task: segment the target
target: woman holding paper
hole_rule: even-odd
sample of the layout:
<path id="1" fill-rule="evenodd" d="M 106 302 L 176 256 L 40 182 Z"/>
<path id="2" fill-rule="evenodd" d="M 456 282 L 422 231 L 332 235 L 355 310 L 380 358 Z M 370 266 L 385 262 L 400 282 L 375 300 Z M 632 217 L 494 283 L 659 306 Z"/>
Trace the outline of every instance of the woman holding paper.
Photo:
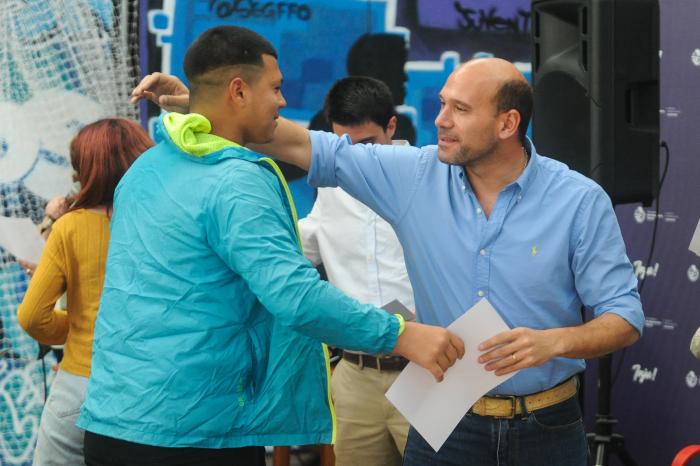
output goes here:
<path id="1" fill-rule="evenodd" d="M 18 321 L 27 333 L 42 344 L 64 344 L 64 356 L 51 389 L 41 420 L 33 465 L 64 464 L 83 464 L 83 431 L 74 426 L 86 390 L 91 364 L 94 324 L 102 291 L 109 238 L 109 224 L 115 188 L 123 175 L 138 156 L 153 145 L 145 131 L 136 123 L 120 118 L 111 118 L 97 121 L 81 129 L 70 144 L 71 163 L 81 184 L 81 190 L 74 198 L 67 200 L 70 206 L 67 212 L 56 220 L 26 294 L 18 310 Z M 65 291 L 68 297 L 66 310 L 54 309 L 56 302 Z"/>

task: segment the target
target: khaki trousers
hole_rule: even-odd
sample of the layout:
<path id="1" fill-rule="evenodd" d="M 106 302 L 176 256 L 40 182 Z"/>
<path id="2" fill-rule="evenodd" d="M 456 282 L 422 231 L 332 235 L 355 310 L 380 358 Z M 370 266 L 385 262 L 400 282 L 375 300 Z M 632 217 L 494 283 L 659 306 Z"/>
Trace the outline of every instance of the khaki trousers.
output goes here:
<path id="1" fill-rule="evenodd" d="M 385 397 L 386 392 L 401 371 L 381 371 L 371 368 L 361 368 L 342 359 L 333 372 L 331 383 L 338 427 L 335 447 L 336 466 L 400 466 L 409 428 L 408 422 Z"/>

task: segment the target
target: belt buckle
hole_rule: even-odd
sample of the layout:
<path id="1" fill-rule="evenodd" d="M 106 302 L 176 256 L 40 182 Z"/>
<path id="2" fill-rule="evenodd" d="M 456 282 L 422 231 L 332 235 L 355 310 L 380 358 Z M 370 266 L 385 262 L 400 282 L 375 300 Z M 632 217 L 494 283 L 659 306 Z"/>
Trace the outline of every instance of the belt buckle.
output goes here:
<path id="1" fill-rule="evenodd" d="M 376 367 L 379 373 L 380 372 L 381 374 L 382 370 L 381 363 L 381 358 L 376 356 L 375 355 L 376 363 Z"/>
<path id="2" fill-rule="evenodd" d="M 516 415 L 516 407 L 517 399 L 518 397 L 514 395 L 506 395 L 498 397 L 504 400 L 509 400 L 510 402 L 510 414 L 505 416 L 494 416 L 495 418 L 506 419 L 514 419 Z"/>
<path id="3" fill-rule="evenodd" d="M 358 365 L 361 370 L 364 368 L 364 355 L 360 354 L 358 354 Z"/>

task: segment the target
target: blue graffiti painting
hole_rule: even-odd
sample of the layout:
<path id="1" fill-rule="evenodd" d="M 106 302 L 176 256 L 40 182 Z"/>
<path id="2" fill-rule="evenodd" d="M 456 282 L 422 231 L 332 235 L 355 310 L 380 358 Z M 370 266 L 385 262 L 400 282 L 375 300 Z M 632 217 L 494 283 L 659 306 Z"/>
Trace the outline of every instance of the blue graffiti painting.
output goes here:
<path id="1" fill-rule="evenodd" d="M 118 5 L 135 4 L 136 0 L 12 0 L 1 3 L 0 12 L 0 120 L 0 216 L 28 217 L 38 224 L 41 220 L 46 199 L 68 194 L 73 187 L 71 165 L 69 159 L 69 141 L 80 127 L 106 115 L 129 115 L 126 95 L 133 83 L 133 69 L 126 64 L 126 47 L 118 39 L 121 33 L 117 25 L 127 25 L 123 17 L 117 23 Z M 37 360 L 38 345 L 19 327 L 15 313 L 27 287 L 27 276 L 12 256 L 0 248 L 0 465 L 17 466 L 31 464 L 36 437 L 45 397 L 45 384 L 50 387 L 55 359 Z"/>
<path id="2" fill-rule="evenodd" d="M 162 50 L 162 62 L 157 69 L 176 75 L 185 81 L 182 65 L 187 46 L 203 31 L 217 25 L 238 25 L 250 28 L 264 35 L 278 49 L 280 66 L 284 76 L 283 91 L 288 105 L 283 112 L 284 116 L 315 128 L 325 128 L 317 122 L 325 94 L 335 81 L 349 74 L 367 74 L 384 81 L 391 87 L 397 109 L 403 117 L 398 127 L 414 127 L 401 135 L 418 145 L 435 144 L 436 132 L 433 122 L 439 107 L 438 92 L 447 77 L 463 60 L 478 56 L 499 56 L 518 63 L 519 68 L 529 77 L 529 1 L 525 0 L 376 0 L 339 0 L 332 2 L 317 0 L 298 2 L 262 2 L 250 0 L 164 0 L 161 8 L 150 10 L 148 17 L 148 26 Z M 365 59 L 366 67 L 354 67 L 349 53 L 361 37 L 367 34 L 394 34 L 402 39 L 408 52 L 402 81 L 397 85 L 391 71 L 387 69 L 394 60 L 384 57 Z M 313 203 L 314 192 L 308 188 L 303 178 L 296 180 L 296 173 L 287 171 L 292 180 L 290 186 L 301 218 L 308 213 Z M 362 50 L 367 55 L 378 54 L 377 47 L 373 50 Z"/>

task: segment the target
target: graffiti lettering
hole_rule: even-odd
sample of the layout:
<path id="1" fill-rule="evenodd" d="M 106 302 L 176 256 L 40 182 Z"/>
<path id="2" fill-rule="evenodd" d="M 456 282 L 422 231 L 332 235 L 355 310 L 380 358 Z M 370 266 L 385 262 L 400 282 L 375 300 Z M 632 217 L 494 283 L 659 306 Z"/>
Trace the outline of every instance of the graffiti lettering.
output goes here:
<path id="1" fill-rule="evenodd" d="M 274 20 L 283 19 L 296 19 L 304 21 L 308 21 L 312 15 L 312 9 L 307 5 L 302 3 L 284 2 L 262 2 L 251 0 L 209 0 L 209 11 L 215 13 L 219 18 L 238 17 L 243 19 L 252 18 L 265 18 Z"/>
<path id="2" fill-rule="evenodd" d="M 31 461 L 43 404 L 43 394 L 35 380 L 32 380 L 32 374 L 36 372 L 36 362 L 24 367 L 14 367 L 16 363 L 0 358 L 0 464 L 15 465 L 23 465 Z"/>
<path id="3" fill-rule="evenodd" d="M 507 18 L 497 15 L 497 7 L 492 7 L 487 10 L 479 9 L 478 10 L 464 6 L 457 0 L 454 4 L 455 11 L 462 16 L 457 20 L 459 28 L 467 31 L 476 32 L 498 32 L 521 33 L 529 32 L 530 26 L 530 12 L 525 10 L 518 9 L 517 13 L 511 18 Z"/>

